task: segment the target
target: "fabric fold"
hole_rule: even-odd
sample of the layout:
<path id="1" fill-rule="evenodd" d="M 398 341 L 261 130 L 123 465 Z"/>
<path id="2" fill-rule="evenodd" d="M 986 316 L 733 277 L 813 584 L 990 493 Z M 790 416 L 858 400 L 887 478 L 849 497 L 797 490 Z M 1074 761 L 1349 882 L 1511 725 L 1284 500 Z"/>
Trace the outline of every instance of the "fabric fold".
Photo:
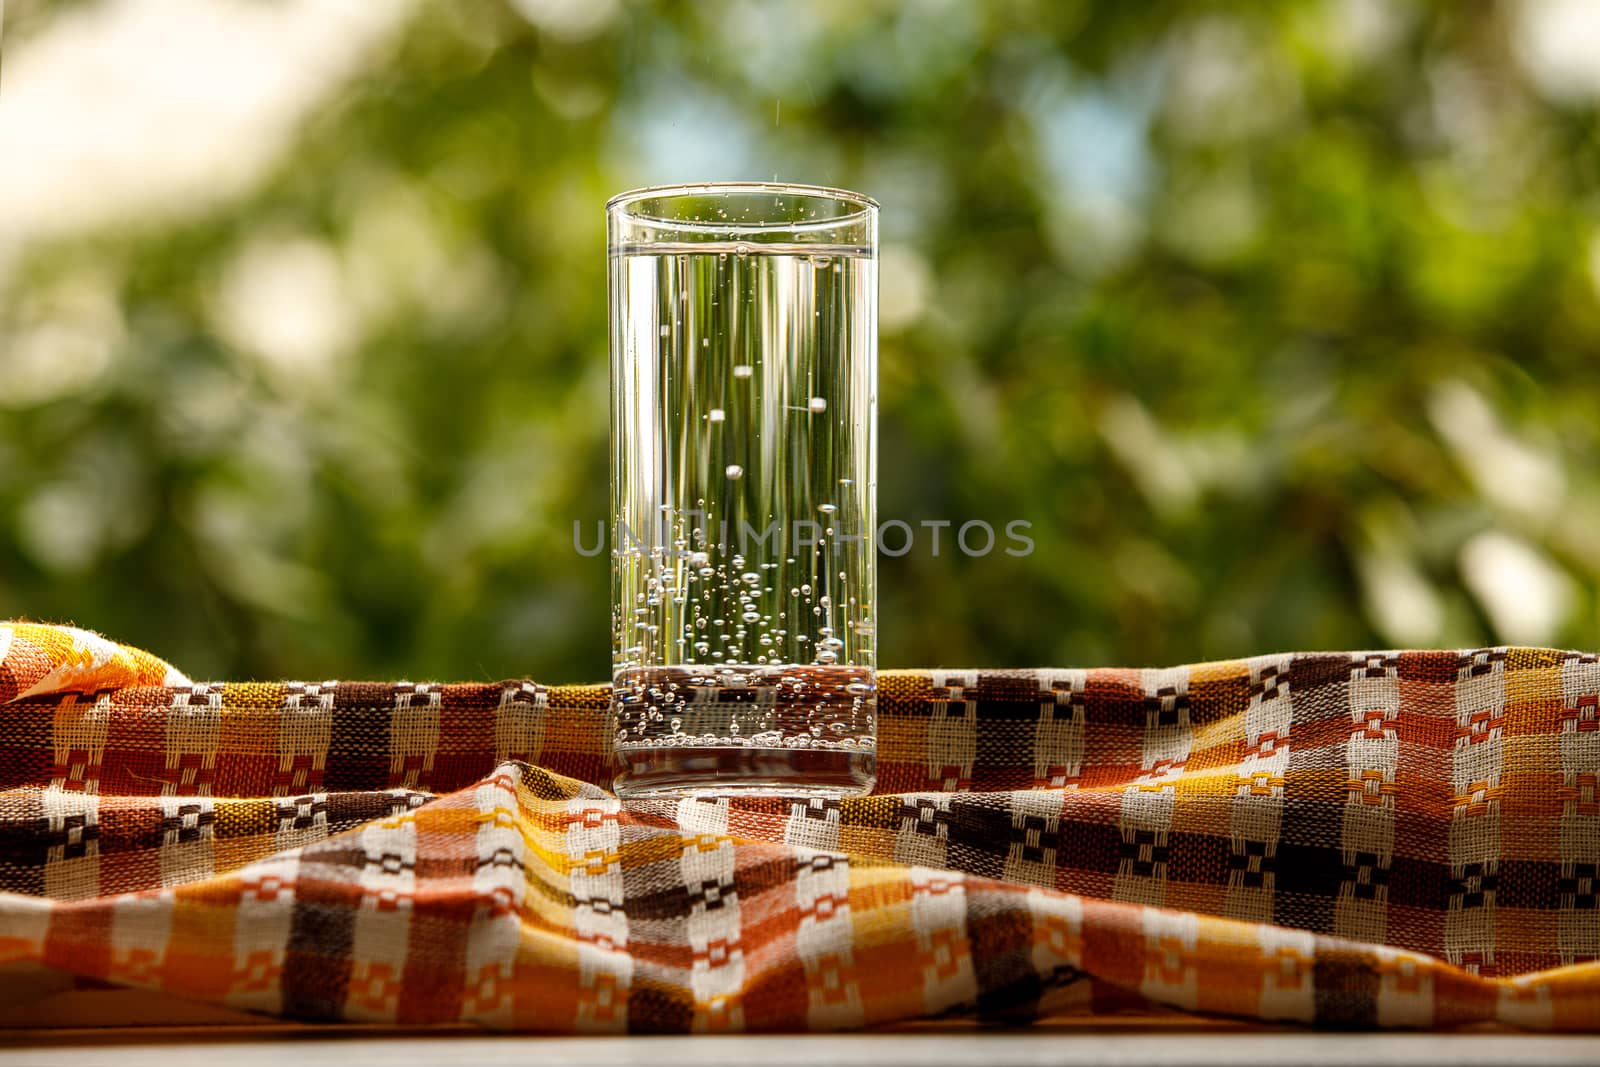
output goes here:
<path id="1" fill-rule="evenodd" d="M 1487 1021 L 1541 1029 L 1600 1029 L 1600 806 L 1600 656 L 1540 649 L 1295 654 L 1159 670 L 894 671 L 881 676 L 879 794 L 841 801 L 796 797 L 619 801 L 612 793 L 606 686 L 396 683 L 195 684 L 151 656 L 78 632 L 9 623 L 0 632 L 0 962 L 34 962 L 89 977 L 286 1016 L 404 1023 L 471 1022 L 495 1028 L 642 1032 L 846 1029 L 956 1013 L 1015 1022 L 1045 1013 L 1114 1011 L 1142 1003 L 1245 1018 L 1346 1026 L 1448 1026 Z"/>

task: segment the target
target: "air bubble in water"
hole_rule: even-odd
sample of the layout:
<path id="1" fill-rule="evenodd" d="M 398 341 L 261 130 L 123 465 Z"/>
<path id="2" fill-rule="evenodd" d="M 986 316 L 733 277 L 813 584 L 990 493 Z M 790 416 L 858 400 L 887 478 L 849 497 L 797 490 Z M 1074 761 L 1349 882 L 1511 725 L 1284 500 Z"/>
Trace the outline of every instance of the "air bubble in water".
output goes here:
<path id="1" fill-rule="evenodd" d="M 722 409 L 714 408 L 708 412 L 707 418 L 710 423 L 720 423 L 724 421 L 725 417 L 725 413 Z"/>
<path id="2" fill-rule="evenodd" d="M 825 412 L 827 407 L 827 402 L 825 398 L 818 396 L 814 396 L 809 399 L 808 406 L 809 410 L 816 415 Z"/>
<path id="3" fill-rule="evenodd" d="M 742 613 L 741 618 L 747 623 L 754 623 L 760 621 L 762 615 L 757 611 L 751 610 Z"/>
<path id="4" fill-rule="evenodd" d="M 664 338 L 670 336 L 671 331 L 669 325 L 661 325 L 659 332 L 660 336 Z"/>
<path id="5" fill-rule="evenodd" d="M 757 585 L 760 580 L 760 576 L 755 572 L 748 571 L 741 574 L 741 579 L 746 585 L 753 586 Z"/>
<path id="6" fill-rule="evenodd" d="M 820 513 L 827 514 L 832 514 L 837 510 L 836 505 L 829 503 L 826 503 L 817 505 L 817 509 Z"/>
<path id="7" fill-rule="evenodd" d="M 733 367 L 733 374 L 735 378 L 747 379 L 753 376 L 753 366 L 748 364 L 738 364 Z"/>
<path id="8" fill-rule="evenodd" d="M 730 479 L 736 480 L 742 477 L 744 472 L 742 466 L 735 464 L 729 464 L 725 469 L 725 475 Z"/>

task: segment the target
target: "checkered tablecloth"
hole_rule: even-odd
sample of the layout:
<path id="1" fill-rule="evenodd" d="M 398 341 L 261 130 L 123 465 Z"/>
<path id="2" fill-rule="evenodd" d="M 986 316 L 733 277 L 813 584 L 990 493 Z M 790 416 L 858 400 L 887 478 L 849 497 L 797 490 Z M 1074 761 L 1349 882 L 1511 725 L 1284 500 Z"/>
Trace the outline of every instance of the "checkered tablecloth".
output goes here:
<path id="1" fill-rule="evenodd" d="M 956 1013 L 1021 1023 L 1045 1013 L 1115 1011 L 1152 1003 L 1200 1013 L 1345 1026 L 1448 1026 L 1488 1020 L 1537 1029 L 1600 1030 L 1600 656 L 1540 649 L 1292 654 L 1157 670 L 918 670 L 881 673 L 879 793 L 858 800 L 763 798 L 620 803 L 605 787 L 613 771 L 601 685 L 372 683 L 197 684 L 155 658 L 78 630 L 17 623 L 0 626 L 0 963 L 29 961 L 83 976 L 292 1017 L 568 1031 L 833 1030 Z"/>

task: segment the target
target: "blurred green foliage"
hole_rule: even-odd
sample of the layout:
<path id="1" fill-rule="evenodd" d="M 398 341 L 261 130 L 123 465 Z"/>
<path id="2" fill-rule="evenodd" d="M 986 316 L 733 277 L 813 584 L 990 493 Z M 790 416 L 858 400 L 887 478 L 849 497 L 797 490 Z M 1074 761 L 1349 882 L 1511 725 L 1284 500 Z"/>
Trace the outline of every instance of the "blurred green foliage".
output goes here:
<path id="1" fill-rule="evenodd" d="M 605 516 L 608 426 L 603 201 L 619 189 L 677 179 L 778 178 L 859 188 L 883 204 L 880 509 L 884 519 L 1030 521 L 1037 550 L 1025 558 L 918 550 L 880 566 L 884 666 L 1160 664 L 1289 649 L 1518 642 L 1600 645 L 1600 129 L 1593 97 L 1553 94 L 1528 73 L 1510 5 L 1369 3 L 1163 5 L 1069 2 L 596 3 L 587 23 L 567 3 L 421 3 L 403 30 L 301 125 L 293 147 L 248 194 L 202 212 L 28 247 L 0 294 L 0 616 L 71 621 L 150 648 L 199 676 L 597 679 L 609 674 L 607 561 L 574 552 L 572 525 Z"/>

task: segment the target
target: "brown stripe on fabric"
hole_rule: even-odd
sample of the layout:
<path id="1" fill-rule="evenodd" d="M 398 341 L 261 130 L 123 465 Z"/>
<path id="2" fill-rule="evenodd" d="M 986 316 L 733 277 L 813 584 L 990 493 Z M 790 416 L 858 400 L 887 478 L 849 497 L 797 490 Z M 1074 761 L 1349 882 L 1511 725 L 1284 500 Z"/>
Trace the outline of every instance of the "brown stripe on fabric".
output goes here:
<path id="1" fill-rule="evenodd" d="M 382 790 L 387 784 L 389 775 L 390 722 L 394 704 L 394 686 L 372 683 L 341 683 L 336 688 L 324 787 L 330 791 Z"/>
<path id="2" fill-rule="evenodd" d="M 1116 725 L 1132 729 L 1137 737 L 1143 730 L 1146 722 L 1145 699 L 1140 671 L 1115 668 L 1097 668 L 1087 672 L 1084 687 L 1085 698 L 1089 706 L 1088 722 L 1091 728 Z"/>
<path id="3" fill-rule="evenodd" d="M 1340 849 L 1342 808 L 1347 786 L 1345 743 L 1348 738 L 1350 656 L 1339 654 L 1294 655 L 1289 662 L 1286 681 L 1293 700 L 1293 718 L 1289 732 L 1289 755 L 1275 864 L 1272 920 L 1275 924 L 1326 933 L 1333 927 L 1333 907 L 1346 871 Z M 1316 736 L 1310 726 L 1327 723 L 1326 737 Z"/>
<path id="4" fill-rule="evenodd" d="M 349 844 L 338 843 L 307 848 L 301 856 L 281 981 L 284 1013 L 295 1018 L 332 1020 L 342 1018 L 353 961 L 352 956 L 356 912 L 364 895 L 357 878 L 366 861 L 365 852 Z"/>
<path id="5" fill-rule="evenodd" d="M 1040 712 L 1041 693 L 1038 679 L 1032 671 L 979 671 L 977 685 L 969 692 L 977 704 L 977 719 L 982 725 L 976 736 L 977 745 L 972 774 L 972 790 L 979 792 L 1007 791 L 1031 788 L 1035 782 L 1034 747 Z"/>
<path id="6" fill-rule="evenodd" d="M 505 687 L 511 683 L 444 685 L 440 687 L 441 703 L 438 744 L 434 759 L 430 787 L 435 792 L 443 793 L 466 788 L 492 773 L 496 764 L 495 753 L 496 716 Z"/>
<path id="7" fill-rule="evenodd" d="M 1168 881 L 1176 883 L 1193 883 L 1225 888 L 1229 881 L 1233 855 L 1229 837 L 1209 834 L 1173 831 L 1168 834 Z M 1271 871 L 1274 864 L 1271 857 L 1256 857 L 1266 871 Z"/>
<path id="8" fill-rule="evenodd" d="M 45 814 L 40 793 L 35 790 L 19 790 L 0 795 L 0 891 L 42 896 L 45 890 L 44 872 L 49 853 L 50 820 Z"/>
<path id="9" fill-rule="evenodd" d="M 976 733 L 976 754 L 973 765 L 971 787 L 974 792 L 993 792 L 1028 789 L 1034 785 L 1033 746 L 1039 715 L 1039 696 L 1035 692 L 1026 704 L 1009 701 L 1001 703 L 990 700 L 979 700 L 977 716 L 982 726 Z"/>
<path id="10" fill-rule="evenodd" d="M 1237 715 L 1242 715 L 1249 704 L 1252 693 L 1252 682 L 1246 665 L 1242 662 L 1204 665 L 1194 667 L 1188 689 L 1190 722 L 1198 730 Z"/>
<path id="11" fill-rule="evenodd" d="M 1399 917 L 1402 908 L 1412 915 L 1429 914 L 1439 916 L 1441 903 L 1447 901 L 1454 885 L 1448 864 L 1444 858 L 1444 826 L 1436 820 L 1427 820 L 1439 836 L 1434 858 L 1420 858 L 1397 851 L 1388 874 L 1388 887 L 1391 915 L 1388 943 L 1400 947 L 1435 955 L 1441 952 L 1442 922 L 1419 922 L 1415 917 L 1403 920 Z"/>
<path id="12" fill-rule="evenodd" d="M 985 877 L 998 878 L 1002 875 L 1008 844 L 1012 837 L 1013 821 L 1004 799 L 977 794 L 958 794 L 951 798 L 948 814 L 948 865 L 955 869 Z"/>
<path id="13" fill-rule="evenodd" d="M 32 786 L 41 787 L 48 785 L 53 764 L 51 738 L 55 700 L 35 699 L 0 706 L 0 791 Z"/>
<path id="14" fill-rule="evenodd" d="M 689 1033 L 694 1017 L 694 1005 L 685 980 L 657 964 L 639 960 L 636 966 L 628 995 L 628 1030 L 633 1033 Z"/>
<path id="15" fill-rule="evenodd" d="M 1058 869 L 1057 888 L 1079 893 L 1086 877 L 1098 886 L 1115 876 L 1120 866 L 1121 831 L 1114 821 L 1117 801 L 1115 797 L 1101 797 L 1092 815 L 1086 815 L 1081 794 L 1068 794 L 1058 835 Z"/>
<path id="16" fill-rule="evenodd" d="M 1323 1026 L 1357 1028 L 1371 1028 L 1378 1023 L 1378 995 L 1381 978 L 1364 952 L 1333 946 L 1325 942 L 1318 946 L 1313 972 L 1316 1023 Z"/>
<path id="17" fill-rule="evenodd" d="M 980 1018 L 993 1021 L 1023 1021 L 1035 1015 L 1043 984 L 1032 960 L 1033 920 L 1022 892 L 975 886 L 969 883 L 966 887 L 966 932 L 977 988 L 977 1010 Z"/>

